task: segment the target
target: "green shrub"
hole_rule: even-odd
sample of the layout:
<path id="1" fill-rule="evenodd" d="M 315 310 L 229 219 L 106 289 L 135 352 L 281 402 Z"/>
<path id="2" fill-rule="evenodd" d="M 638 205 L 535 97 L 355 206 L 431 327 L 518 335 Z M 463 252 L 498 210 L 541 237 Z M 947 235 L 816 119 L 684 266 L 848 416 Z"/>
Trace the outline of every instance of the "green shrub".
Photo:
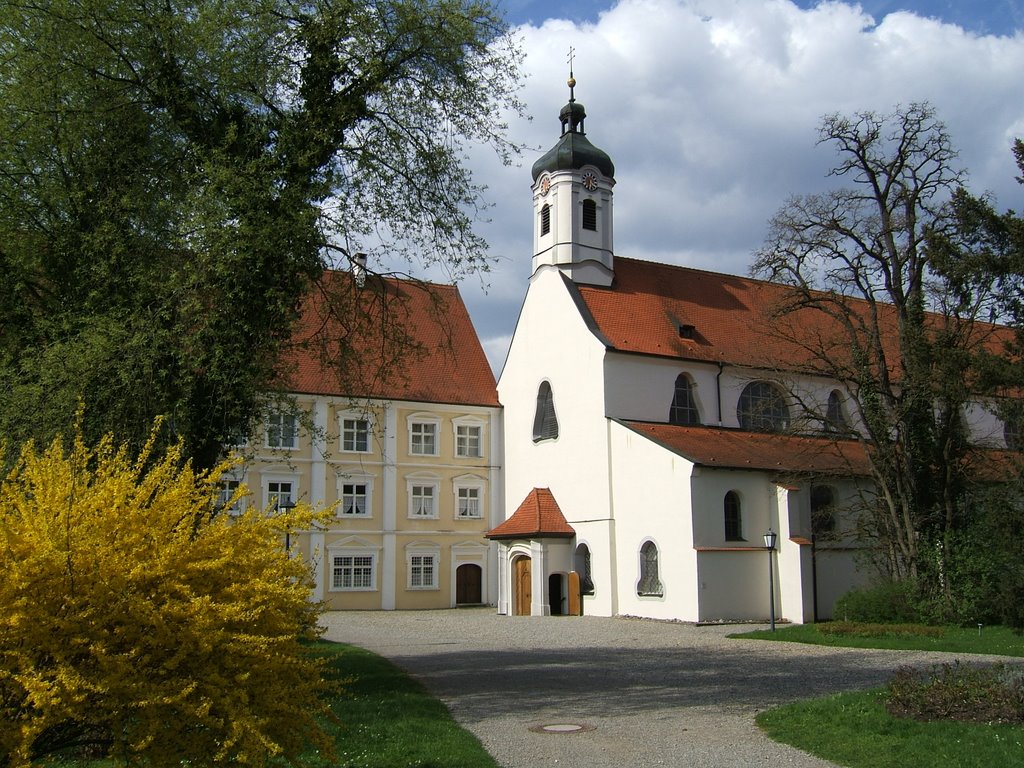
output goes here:
<path id="1" fill-rule="evenodd" d="M 1001 664 L 984 667 L 964 665 L 957 662 L 934 667 L 923 671 L 905 667 L 898 669 L 888 684 L 887 710 L 894 716 L 924 721 L 953 720 L 968 722 L 1024 724 L 1024 676 L 1019 669 L 1010 669 Z"/>
<path id="2" fill-rule="evenodd" d="M 915 601 L 915 588 L 913 583 L 908 581 L 884 581 L 870 587 L 853 590 L 840 597 L 833 612 L 835 618 L 855 622 L 878 623 L 915 623 L 919 618 Z"/>

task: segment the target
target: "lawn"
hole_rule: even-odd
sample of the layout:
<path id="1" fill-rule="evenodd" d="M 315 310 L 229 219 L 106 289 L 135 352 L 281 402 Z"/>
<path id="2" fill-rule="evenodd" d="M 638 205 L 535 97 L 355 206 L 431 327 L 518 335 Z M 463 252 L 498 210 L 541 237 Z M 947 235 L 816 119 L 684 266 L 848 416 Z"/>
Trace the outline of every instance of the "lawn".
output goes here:
<path id="1" fill-rule="evenodd" d="M 829 630 L 837 627 L 829 623 L 782 626 L 774 632 L 763 630 L 730 634 L 732 638 L 756 639 L 805 643 L 838 647 L 871 648 L 898 650 L 943 651 L 959 653 L 988 654 L 1024 657 L 1024 637 L 1007 628 L 999 626 L 983 627 L 980 633 L 977 627 L 964 628 L 958 627 L 935 628 L 900 625 L 861 625 L 843 622 L 847 631 L 837 632 Z"/>
<path id="2" fill-rule="evenodd" d="M 892 717 L 884 708 L 884 690 L 874 690 L 866 692 L 844 693 L 826 698 L 796 703 L 761 713 L 756 721 L 771 738 L 849 768 L 994 768 L 1011 768 L 1024 766 L 1024 726 L 976 724 L 948 721 L 920 722 Z"/>
<path id="3" fill-rule="evenodd" d="M 339 768 L 497 768 L 497 764 L 483 748 L 478 739 L 455 723 L 444 704 L 426 692 L 422 686 L 388 661 L 368 651 L 352 646 L 325 642 L 317 645 L 330 659 L 330 668 L 339 678 L 351 680 L 330 703 L 341 724 L 329 732 L 336 734 L 336 761 L 329 765 Z"/>

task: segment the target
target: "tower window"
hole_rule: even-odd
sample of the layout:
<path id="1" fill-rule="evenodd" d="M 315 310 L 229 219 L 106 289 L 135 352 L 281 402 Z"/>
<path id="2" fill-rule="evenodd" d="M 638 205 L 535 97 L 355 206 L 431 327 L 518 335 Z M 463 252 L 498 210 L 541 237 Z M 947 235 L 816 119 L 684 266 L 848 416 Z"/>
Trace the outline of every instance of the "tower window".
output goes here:
<path id="1" fill-rule="evenodd" d="M 551 225 L 551 218 L 550 205 L 546 203 L 542 208 L 540 214 L 540 233 L 542 236 L 550 233 Z"/>
<path id="2" fill-rule="evenodd" d="M 558 422 L 554 410 L 552 389 L 548 381 L 543 381 L 538 389 L 537 404 L 533 429 L 533 441 L 537 442 L 547 439 L 553 439 L 558 437 Z"/>
<path id="3" fill-rule="evenodd" d="M 586 230 L 597 231 L 597 209 L 596 202 L 591 199 L 585 199 L 582 205 L 582 228 Z"/>

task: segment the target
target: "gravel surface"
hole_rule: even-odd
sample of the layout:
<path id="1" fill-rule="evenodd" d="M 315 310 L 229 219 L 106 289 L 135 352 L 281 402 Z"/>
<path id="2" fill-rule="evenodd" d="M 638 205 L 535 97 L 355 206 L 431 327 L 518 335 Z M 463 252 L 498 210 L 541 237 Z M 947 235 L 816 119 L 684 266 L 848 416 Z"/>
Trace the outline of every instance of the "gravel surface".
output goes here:
<path id="1" fill-rule="evenodd" d="M 786 702 L 882 684 L 900 664 L 924 665 L 952 660 L 952 654 L 826 648 L 799 644 L 725 639 L 726 634 L 746 629 L 734 626 L 697 627 L 687 624 L 625 618 L 497 616 L 492 608 L 419 612 L 330 612 L 323 616 L 327 639 L 355 644 L 383 655 L 416 677 L 448 705 L 457 721 L 475 734 L 503 768 L 554 766 L 561 768 L 647 768 L 651 766 L 712 766 L 719 768 L 774 766 L 821 768 L 834 765 L 768 739 L 753 723 L 757 712 Z M 530 730 L 541 726 L 562 726 L 555 733 Z M 586 728 L 565 732 L 572 725 Z"/>

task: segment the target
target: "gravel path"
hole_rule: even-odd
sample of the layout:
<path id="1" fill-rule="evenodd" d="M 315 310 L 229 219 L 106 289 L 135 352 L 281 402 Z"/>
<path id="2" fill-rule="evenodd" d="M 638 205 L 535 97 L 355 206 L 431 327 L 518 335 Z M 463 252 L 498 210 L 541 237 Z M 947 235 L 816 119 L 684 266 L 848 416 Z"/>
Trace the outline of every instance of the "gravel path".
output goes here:
<path id="1" fill-rule="evenodd" d="M 725 639 L 737 627 L 705 627 L 625 618 L 505 617 L 487 608 L 416 612 L 331 612 L 323 617 L 327 638 L 365 647 L 388 658 L 415 676 L 448 705 L 457 721 L 476 735 L 503 768 L 610 768 L 647 768 L 651 766 L 713 766 L 717 768 L 746 768 L 750 766 L 821 768 L 834 765 L 770 740 L 753 724 L 756 713 L 781 703 L 881 684 L 892 670 L 903 664 L 924 665 L 953 659 L 953 655 L 849 649 Z M 586 726 L 586 730 L 552 733 L 529 730 L 544 725 Z"/>

